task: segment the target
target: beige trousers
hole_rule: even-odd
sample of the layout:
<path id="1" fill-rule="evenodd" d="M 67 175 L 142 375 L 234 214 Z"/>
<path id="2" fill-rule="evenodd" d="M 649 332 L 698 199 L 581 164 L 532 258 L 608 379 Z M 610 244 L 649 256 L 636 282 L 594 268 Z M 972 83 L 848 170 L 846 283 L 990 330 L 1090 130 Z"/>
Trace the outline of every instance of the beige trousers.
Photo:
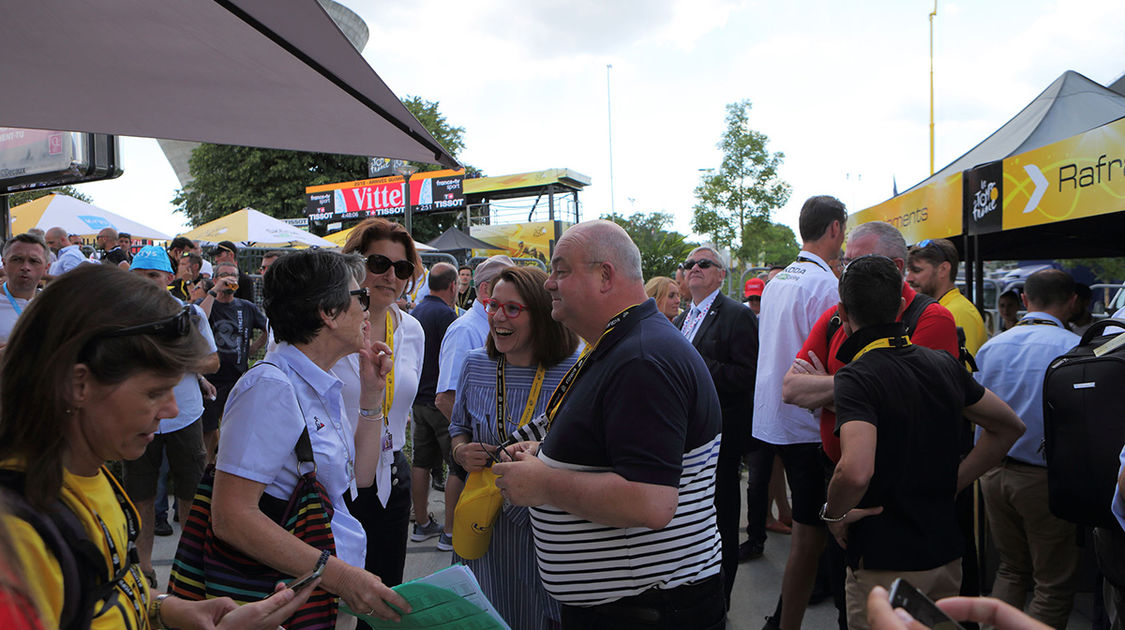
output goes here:
<path id="1" fill-rule="evenodd" d="M 1026 612 L 1032 617 L 1054 628 L 1065 628 L 1073 604 L 1079 556 L 1074 525 L 1052 515 L 1048 507 L 1047 472 L 1045 468 L 1006 461 L 1002 465 L 981 476 L 981 485 L 989 528 L 999 556 L 999 563 L 992 595 L 1022 610 L 1030 590 L 1033 596 Z"/>
<path id="2" fill-rule="evenodd" d="M 896 578 L 903 578 L 919 591 L 934 601 L 959 594 L 962 576 L 961 559 L 959 558 L 949 563 L 934 569 L 923 571 L 892 571 L 861 569 L 853 570 L 848 568 L 845 588 L 847 613 L 849 630 L 869 630 L 866 607 L 867 598 L 873 586 L 881 586 L 889 590 L 892 583 Z"/>

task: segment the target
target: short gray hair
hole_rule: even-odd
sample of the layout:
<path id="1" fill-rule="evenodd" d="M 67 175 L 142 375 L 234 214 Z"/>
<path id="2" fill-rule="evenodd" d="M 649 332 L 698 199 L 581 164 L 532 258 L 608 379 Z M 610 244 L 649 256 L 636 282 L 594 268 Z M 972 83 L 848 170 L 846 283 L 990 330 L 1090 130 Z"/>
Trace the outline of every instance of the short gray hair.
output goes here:
<path id="1" fill-rule="evenodd" d="M 695 248 L 690 252 L 689 256 L 694 256 L 697 252 L 704 251 L 709 251 L 724 270 L 725 270 L 728 266 L 721 254 L 711 247 L 707 246 L 701 246 Z"/>
<path id="2" fill-rule="evenodd" d="M 622 227 L 611 221 L 598 219 L 584 222 L 572 227 L 586 237 L 586 254 L 588 262 L 609 262 L 627 279 L 643 282 L 640 250 Z"/>
<path id="3" fill-rule="evenodd" d="M 908 255 L 908 249 L 904 238 L 900 231 L 889 223 L 878 221 L 862 223 L 852 230 L 848 238 L 849 241 L 872 234 L 876 235 L 877 243 L 875 253 L 894 259 L 900 259 L 906 262 Z"/>

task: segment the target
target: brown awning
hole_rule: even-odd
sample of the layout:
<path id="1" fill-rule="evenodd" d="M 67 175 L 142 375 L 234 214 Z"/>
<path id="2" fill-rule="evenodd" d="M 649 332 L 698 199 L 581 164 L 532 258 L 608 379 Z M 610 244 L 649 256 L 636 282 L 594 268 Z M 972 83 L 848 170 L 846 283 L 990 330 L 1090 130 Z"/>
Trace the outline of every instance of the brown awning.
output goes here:
<path id="1" fill-rule="evenodd" d="M 0 27 L 0 126 L 80 131 L 308 151 L 389 157 L 460 167 L 456 160 L 423 128 L 357 52 L 315 0 L 36 0 L 28 2 L 5 2 Z"/>

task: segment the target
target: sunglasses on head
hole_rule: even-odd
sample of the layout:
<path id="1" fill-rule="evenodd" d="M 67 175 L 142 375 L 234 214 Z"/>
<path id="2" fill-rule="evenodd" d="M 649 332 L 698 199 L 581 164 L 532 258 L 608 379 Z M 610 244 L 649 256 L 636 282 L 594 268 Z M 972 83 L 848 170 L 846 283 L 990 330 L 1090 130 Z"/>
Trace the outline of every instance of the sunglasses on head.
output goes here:
<path id="1" fill-rule="evenodd" d="M 943 261 L 952 263 L 944 247 L 943 247 L 933 239 L 924 239 L 915 245 L 913 249 L 915 251 L 925 250 L 926 249 L 931 248 L 937 251 Z"/>
<path id="2" fill-rule="evenodd" d="M 680 265 L 683 270 L 690 270 L 697 265 L 702 269 L 708 269 L 712 267 L 719 267 L 720 265 L 708 259 L 699 259 L 701 260 L 688 259 Z"/>
<path id="3" fill-rule="evenodd" d="M 525 305 L 513 302 L 502 303 L 494 299 L 486 299 L 483 303 L 486 313 L 493 315 L 502 309 L 507 319 L 516 319 L 523 311 L 529 308 Z"/>
<path id="4" fill-rule="evenodd" d="M 172 339 L 189 335 L 193 325 L 193 313 L 191 305 L 185 305 L 181 311 L 177 314 L 154 322 L 127 327 L 111 331 L 98 335 L 98 338 L 110 338 L 137 335 L 150 335 Z"/>
<path id="5" fill-rule="evenodd" d="M 378 254 L 371 254 L 366 259 L 366 266 L 368 270 L 377 275 L 384 273 L 393 266 L 396 277 L 403 280 L 413 277 L 415 267 L 414 263 L 406 260 L 392 261 L 388 257 Z"/>
<path id="6" fill-rule="evenodd" d="M 370 295 L 367 288 L 361 288 L 349 291 L 349 295 L 357 296 L 360 305 L 364 311 L 368 311 L 370 303 Z"/>

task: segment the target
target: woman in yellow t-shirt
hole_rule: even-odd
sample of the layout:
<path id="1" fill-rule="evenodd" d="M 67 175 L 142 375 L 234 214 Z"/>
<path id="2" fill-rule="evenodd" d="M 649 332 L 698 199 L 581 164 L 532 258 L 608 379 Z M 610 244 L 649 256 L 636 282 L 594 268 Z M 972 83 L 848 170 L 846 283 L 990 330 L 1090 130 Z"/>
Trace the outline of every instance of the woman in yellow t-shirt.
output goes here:
<path id="1" fill-rule="evenodd" d="M 274 628 L 305 600 L 312 588 L 296 593 L 283 588 L 268 600 L 241 607 L 226 599 L 192 602 L 162 595 L 152 596 L 139 567 L 135 543 L 140 521 L 135 507 L 104 465 L 105 461 L 138 458 L 152 440 L 160 419 L 176 416 L 177 408 L 172 389 L 207 350 L 187 310 L 166 292 L 135 274 L 107 265 L 84 265 L 59 277 L 31 303 L 18 320 L 0 363 L 0 466 L 9 508 L 2 518 L 17 558 L 5 560 L 18 565 L 44 627 L 139 628 Z M 32 522 L 59 521 L 50 517 L 60 502 L 73 517 L 73 532 L 63 526 L 54 546 L 46 543 Z M 77 606 L 65 606 L 68 594 L 75 602 L 75 585 L 88 597 Z M 86 538 L 85 551 L 75 551 L 77 538 Z M 84 569 L 95 577 L 75 581 Z M 67 550 L 56 557 L 59 540 Z M 73 560 L 79 571 L 63 569 Z"/>

